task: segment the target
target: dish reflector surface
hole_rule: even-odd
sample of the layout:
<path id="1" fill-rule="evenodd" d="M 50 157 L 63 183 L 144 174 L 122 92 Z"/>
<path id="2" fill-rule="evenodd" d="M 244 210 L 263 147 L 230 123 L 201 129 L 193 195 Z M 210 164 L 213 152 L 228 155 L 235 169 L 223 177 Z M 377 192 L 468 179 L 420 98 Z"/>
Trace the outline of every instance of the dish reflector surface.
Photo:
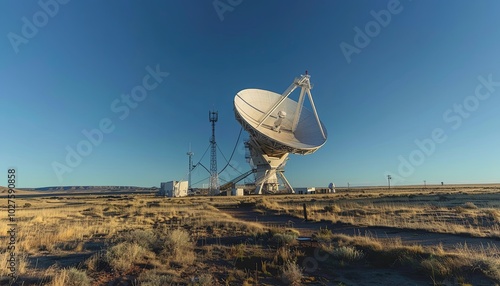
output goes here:
<path id="1" fill-rule="evenodd" d="M 286 98 L 266 120 L 258 127 L 260 121 L 264 118 L 266 113 L 282 98 L 282 95 L 270 91 L 259 89 L 246 89 L 237 93 L 234 100 L 235 115 L 245 129 L 259 141 L 269 151 L 284 151 L 299 154 L 309 154 L 314 152 L 322 146 L 326 141 L 327 134 L 323 122 L 321 124 L 325 134 L 324 138 L 313 112 L 303 106 L 295 132 L 292 132 L 292 126 L 298 103 L 290 98 Z M 275 123 L 279 117 L 280 112 L 286 114 L 281 121 L 280 128 L 275 128 Z"/>

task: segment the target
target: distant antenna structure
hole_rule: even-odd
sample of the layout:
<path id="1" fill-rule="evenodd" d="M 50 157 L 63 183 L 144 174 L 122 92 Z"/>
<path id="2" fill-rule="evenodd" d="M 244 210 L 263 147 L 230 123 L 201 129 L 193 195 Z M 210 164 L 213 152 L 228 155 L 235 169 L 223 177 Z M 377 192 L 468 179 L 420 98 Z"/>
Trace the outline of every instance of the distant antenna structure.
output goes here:
<path id="1" fill-rule="evenodd" d="M 189 158 L 189 165 L 188 171 L 189 169 L 188 178 L 188 190 L 191 190 L 192 186 L 191 185 L 191 177 L 192 171 L 194 168 L 193 164 L 192 163 L 192 157 L 194 154 L 191 150 L 191 145 L 190 143 L 189 150 L 187 153 L 187 154 Z"/>
<path id="2" fill-rule="evenodd" d="M 327 132 L 317 113 L 311 93 L 312 85 L 310 81 L 310 76 L 307 72 L 296 79 L 282 94 L 260 89 L 245 89 L 237 93 L 234 99 L 234 109 L 236 119 L 249 134 L 250 138 L 246 145 L 250 152 L 250 163 L 255 175 L 255 193 L 259 194 L 266 193 L 276 193 L 279 187 L 278 178 L 280 178 L 289 192 L 294 194 L 294 190 L 284 175 L 284 169 L 289 153 L 306 155 L 313 153 L 325 144 L 327 137 Z M 298 102 L 289 98 L 290 94 L 297 88 L 301 89 Z M 304 107 L 305 96 L 309 99 L 313 111 Z"/>
<path id="3" fill-rule="evenodd" d="M 211 154 L 210 159 L 210 178 L 209 195 L 218 195 L 219 193 L 218 171 L 217 170 L 217 157 L 216 159 L 217 152 L 217 148 L 215 136 L 215 124 L 218 120 L 218 111 L 209 111 L 209 120 L 212 126 L 212 135 L 210 141 Z"/>

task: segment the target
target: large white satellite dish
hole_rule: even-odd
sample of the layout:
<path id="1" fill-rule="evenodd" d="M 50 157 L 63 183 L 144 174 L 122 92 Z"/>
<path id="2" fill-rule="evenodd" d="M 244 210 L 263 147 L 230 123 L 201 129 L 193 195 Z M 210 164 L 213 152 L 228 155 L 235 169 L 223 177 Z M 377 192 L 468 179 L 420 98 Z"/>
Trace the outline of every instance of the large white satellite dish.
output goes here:
<path id="1" fill-rule="evenodd" d="M 318 116 L 311 93 L 312 85 L 309 81 L 310 77 L 307 73 L 296 79 L 282 95 L 273 92 L 259 89 L 246 89 L 237 93 L 234 99 L 234 108 L 236 119 L 250 135 L 250 139 L 246 145 L 250 152 L 250 162 L 255 174 L 256 193 L 268 192 L 272 193 L 278 191 L 278 176 L 282 179 L 289 192 L 295 192 L 283 174 L 287 158 L 289 153 L 300 154 L 311 154 L 324 145 L 327 139 L 326 130 Z M 297 87 L 302 88 L 297 102 L 288 97 Z M 303 106 L 306 93 L 311 104 L 312 111 Z"/>

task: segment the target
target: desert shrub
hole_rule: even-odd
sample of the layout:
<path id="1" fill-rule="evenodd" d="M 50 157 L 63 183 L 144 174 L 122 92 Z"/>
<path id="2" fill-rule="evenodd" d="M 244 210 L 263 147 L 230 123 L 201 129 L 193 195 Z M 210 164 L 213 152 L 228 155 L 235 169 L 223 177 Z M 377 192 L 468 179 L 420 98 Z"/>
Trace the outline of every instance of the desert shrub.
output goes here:
<path id="1" fill-rule="evenodd" d="M 300 233 L 297 229 L 292 228 L 288 228 L 285 230 L 285 234 L 286 233 L 290 234 L 296 237 L 297 237 L 301 234 Z"/>
<path id="2" fill-rule="evenodd" d="M 137 229 L 125 233 L 117 240 L 125 242 L 135 243 L 142 247 L 146 249 L 153 250 L 157 248 L 158 246 L 158 237 L 153 231 L 149 230 L 143 230 Z"/>
<path id="3" fill-rule="evenodd" d="M 340 244 L 338 245 L 352 245 L 352 244 L 360 246 L 364 249 L 370 252 L 377 252 L 381 251 L 386 248 L 383 244 L 381 240 L 367 235 L 363 236 L 359 235 L 357 236 L 350 236 L 342 234 L 334 234 L 332 239 Z"/>
<path id="4" fill-rule="evenodd" d="M 354 262 L 359 260 L 363 258 L 364 256 L 363 252 L 351 246 L 342 246 L 337 248 L 336 249 L 335 247 L 331 253 L 334 258 L 341 261 L 346 262 Z"/>
<path id="5" fill-rule="evenodd" d="M 386 249 L 377 251 L 371 259 L 373 259 L 373 262 L 379 266 L 387 266 L 396 264 L 401 265 L 407 265 L 412 267 L 416 264 L 426 255 L 425 251 L 422 246 L 418 245 L 406 246 L 396 246 L 386 245 Z"/>
<path id="6" fill-rule="evenodd" d="M 333 233 L 326 227 L 324 228 L 320 228 L 320 229 L 315 235 L 315 239 L 321 242 L 330 242 L 333 237 Z"/>
<path id="7" fill-rule="evenodd" d="M 54 249 L 59 249 L 63 250 L 68 251 L 82 252 L 84 248 L 84 244 L 82 241 L 78 241 L 72 240 L 74 241 L 61 242 L 57 243 L 54 245 Z"/>
<path id="8" fill-rule="evenodd" d="M 430 257 L 430 258 L 422 260 L 420 264 L 425 273 L 433 279 L 438 278 L 444 278 L 452 274 L 452 270 L 449 264 L 445 263 L 442 259 L 438 259 L 437 257 Z"/>
<path id="9" fill-rule="evenodd" d="M 213 285 L 213 278 L 211 274 L 209 274 L 205 273 L 195 277 L 192 277 L 191 281 L 192 282 L 187 285 L 200 286 L 209 286 Z"/>
<path id="10" fill-rule="evenodd" d="M 472 202 L 466 202 L 463 206 L 463 208 L 468 209 L 477 209 L 478 207 Z"/>
<path id="11" fill-rule="evenodd" d="M 270 273 L 267 268 L 269 264 L 269 262 L 267 261 L 261 261 L 261 269 L 262 273 L 267 274 L 265 275 L 270 275 Z"/>
<path id="12" fill-rule="evenodd" d="M 329 205 L 324 207 L 324 209 L 326 212 L 333 213 L 337 213 L 341 211 L 340 207 L 338 205 L 334 204 L 335 205 Z"/>
<path id="13" fill-rule="evenodd" d="M 96 253 L 91 256 L 86 260 L 85 260 L 84 264 L 87 270 L 92 271 L 99 271 L 109 266 L 109 265 L 106 258 L 106 253 L 108 252 L 102 251 Z"/>
<path id="14" fill-rule="evenodd" d="M 114 269 L 120 271 L 124 271 L 129 270 L 131 266 L 141 258 L 151 255 L 151 253 L 143 247 L 135 243 L 126 242 L 122 242 L 110 248 L 107 252 L 105 258 L 106 262 Z"/>
<path id="15" fill-rule="evenodd" d="M 484 211 L 486 212 L 485 213 L 490 216 L 491 219 L 497 223 L 500 223 L 500 210 L 494 209 L 488 209 Z"/>
<path id="16" fill-rule="evenodd" d="M 165 257 L 171 258 L 173 262 L 178 263 L 182 265 L 189 265 L 193 263 L 196 257 L 194 251 L 194 244 L 191 240 L 189 233 L 183 229 L 177 229 L 169 232 L 165 238 L 164 247 L 162 254 Z"/>
<path id="17" fill-rule="evenodd" d="M 282 281 L 288 285 L 300 285 L 303 275 L 302 271 L 298 265 L 294 262 L 288 262 L 283 265 L 282 270 L 282 276 L 281 274 Z"/>
<path id="18" fill-rule="evenodd" d="M 228 249 L 226 253 L 226 258 L 229 259 L 234 259 L 235 261 L 239 259 L 239 260 L 243 260 L 243 259 L 245 255 L 246 245 L 242 243 L 242 244 L 233 245 L 229 248 Z"/>
<path id="19" fill-rule="evenodd" d="M 272 238 L 271 240 L 278 245 L 287 245 L 293 243 L 291 242 L 295 242 L 298 236 L 296 232 L 287 231 L 289 232 L 279 233 L 275 233 Z"/>
<path id="20" fill-rule="evenodd" d="M 253 222 L 245 222 L 247 223 L 239 224 L 238 226 L 239 228 L 250 236 L 255 237 L 253 238 L 264 235 L 266 233 L 264 229 L 261 224 Z"/>
<path id="21" fill-rule="evenodd" d="M 457 250 L 461 256 L 456 257 L 447 257 L 448 264 L 453 265 L 455 269 L 460 268 L 459 272 L 470 271 L 478 271 L 493 279 L 496 283 L 500 285 L 500 249 L 494 245 L 483 246 L 478 248 L 470 248 L 466 244 L 458 246 Z"/>
<path id="22" fill-rule="evenodd" d="M 277 249 L 274 255 L 274 257 L 272 263 L 275 265 L 284 265 L 287 263 L 292 262 L 296 262 L 297 260 L 297 254 L 296 252 L 292 252 L 289 247 L 284 246 Z"/>
<path id="23" fill-rule="evenodd" d="M 500 259 L 494 257 L 491 257 L 483 259 L 482 264 L 484 265 L 481 269 L 482 272 L 496 281 L 496 283 L 500 283 Z"/>
<path id="24" fill-rule="evenodd" d="M 244 271 L 240 269 L 234 268 L 230 269 L 228 269 L 228 274 L 226 280 L 226 285 L 237 285 L 236 282 L 239 281 L 245 280 L 247 277 L 247 272 Z"/>
<path id="25" fill-rule="evenodd" d="M 174 280 L 173 276 L 165 274 L 161 274 L 155 271 L 156 270 L 151 270 L 149 271 L 145 271 L 140 274 L 137 280 L 141 286 L 156 286 L 171 285 L 174 281 L 172 280 Z"/>
<path id="26" fill-rule="evenodd" d="M 67 269 L 63 269 L 53 277 L 50 285 L 53 286 L 90 286 L 91 282 L 89 278 L 84 270 L 79 270 L 75 268 L 71 268 Z"/>
<path id="27" fill-rule="evenodd" d="M 280 209 L 280 205 L 275 201 L 269 201 L 268 198 L 261 198 L 256 201 L 256 207 L 260 209 L 268 209 L 275 210 Z"/>

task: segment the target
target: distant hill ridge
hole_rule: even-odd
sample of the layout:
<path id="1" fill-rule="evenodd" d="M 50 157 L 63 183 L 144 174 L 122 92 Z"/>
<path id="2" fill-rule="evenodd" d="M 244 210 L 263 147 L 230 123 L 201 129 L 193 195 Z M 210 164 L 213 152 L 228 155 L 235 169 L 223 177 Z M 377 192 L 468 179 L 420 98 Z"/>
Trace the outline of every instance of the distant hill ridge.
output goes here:
<path id="1" fill-rule="evenodd" d="M 157 188 L 155 187 L 147 188 L 143 187 L 131 186 L 48 186 L 50 187 L 28 188 L 18 188 L 22 190 L 39 191 L 84 191 L 93 190 L 100 191 L 98 190 L 115 191 L 119 191 L 138 190 L 136 189 L 145 190 L 152 190 Z"/>

